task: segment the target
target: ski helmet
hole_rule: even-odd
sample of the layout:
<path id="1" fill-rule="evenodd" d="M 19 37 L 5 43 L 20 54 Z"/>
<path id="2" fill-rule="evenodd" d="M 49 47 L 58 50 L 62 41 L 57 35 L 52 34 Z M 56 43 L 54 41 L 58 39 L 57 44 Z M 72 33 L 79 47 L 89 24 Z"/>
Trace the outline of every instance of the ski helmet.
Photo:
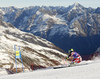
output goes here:
<path id="1" fill-rule="evenodd" d="M 73 52 L 74 51 L 71 47 L 70 51 Z"/>
<path id="2" fill-rule="evenodd" d="M 72 53 L 74 50 L 71 48 L 71 49 L 67 51 L 70 53 Z"/>

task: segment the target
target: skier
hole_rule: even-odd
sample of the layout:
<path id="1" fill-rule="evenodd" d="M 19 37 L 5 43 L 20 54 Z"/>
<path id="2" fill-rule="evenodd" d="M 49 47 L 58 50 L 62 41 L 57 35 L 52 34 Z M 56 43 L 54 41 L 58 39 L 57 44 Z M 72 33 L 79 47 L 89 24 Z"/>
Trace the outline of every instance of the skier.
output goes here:
<path id="1" fill-rule="evenodd" d="M 76 52 L 72 49 L 71 49 L 67 52 L 69 53 L 68 57 L 65 57 L 64 60 L 72 61 L 70 62 L 72 63 L 67 63 L 63 62 L 65 63 L 60 67 L 54 67 L 54 69 L 62 68 L 69 67 L 77 65 L 78 62 L 79 64 L 82 60 L 82 57 Z"/>
<path id="2" fill-rule="evenodd" d="M 82 61 L 82 57 L 76 52 L 72 49 L 71 48 L 68 52 L 69 54 L 67 58 L 66 59 L 72 62 L 71 63 L 71 64 L 80 63 Z"/>

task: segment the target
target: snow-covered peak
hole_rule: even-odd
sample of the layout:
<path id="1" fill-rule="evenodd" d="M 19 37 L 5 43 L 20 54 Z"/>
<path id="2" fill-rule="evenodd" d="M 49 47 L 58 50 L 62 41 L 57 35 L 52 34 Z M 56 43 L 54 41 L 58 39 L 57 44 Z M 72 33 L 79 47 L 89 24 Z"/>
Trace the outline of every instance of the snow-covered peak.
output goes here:
<path id="1" fill-rule="evenodd" d="M 76 2 L 76 4 L 75 2 L 72 6 L 72 9 L 82 9 L 83 7 L 83 6 Z"/>
<path id="2" fill-rule="evenodd" d="M 76 2 L 74 4 L 75 6 L 79 6 L 80 4 Z"/>
<path id="3" fill-rule="evenodd" d="M 70 13 L 68 14 L 76 12 L 78 13 L 82 13 L 81 14 L 85 12 L 85 8 L 80 4 L 76 2 L 77 3 L 73 3 L 75 4 L 69 6 L 67 9 L 68 11 L 66 12 L 69 12 L 65 14 L 67 14 Z M 74 10 L 76 11 L 73 11 Z"/>

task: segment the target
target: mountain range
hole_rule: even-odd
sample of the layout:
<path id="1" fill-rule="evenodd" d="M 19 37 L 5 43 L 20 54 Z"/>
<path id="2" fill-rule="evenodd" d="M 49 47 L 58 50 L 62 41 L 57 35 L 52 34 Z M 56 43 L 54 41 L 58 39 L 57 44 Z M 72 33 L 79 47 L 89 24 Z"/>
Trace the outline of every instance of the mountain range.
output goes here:
<path id="1" fill-rule="evenodd" d="M 17 8 L 12 6 L 10 7 L 1 7 L 0 10 L 0 20 L 11 23 L 13 25 L 17 28 L 21 30 L 22 31 L 27 32 L 32 34 L 43 38 L 51 42 L 60 48 L 67 52 L 68 50 L 68 49 L 72 48 L 76 51 L 82 55 L 84 54 L 85 55 L 94 53 L 96 49 L 100 46 L 100 11 L 100 7 L 96 8 L 97 9 L 91 8 L 92 7 L 87 8 L 78 3 L 74 3 L 73 5 L 69 5 L 68 7 L 60 6 L 41 6 L 33 6 L 21 8 Z"/>

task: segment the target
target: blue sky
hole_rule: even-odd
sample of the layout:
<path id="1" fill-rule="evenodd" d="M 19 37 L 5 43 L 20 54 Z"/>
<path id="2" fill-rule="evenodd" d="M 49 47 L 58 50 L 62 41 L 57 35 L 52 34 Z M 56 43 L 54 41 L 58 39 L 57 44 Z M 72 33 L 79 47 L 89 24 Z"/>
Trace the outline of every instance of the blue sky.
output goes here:
<path id="1" fill-rule="evenodd" d="M 41 5 L 48 6 L 64 6 L 68 7 L 70 5 L 75 4 L 73 3 L 77 2 L 84 6 L 85 7 L 90 7 L 95 8 L 100 7 L 100 0 L 0 0 L 0 7 L 4 7 L 13 6 L 20 8 L 25 7 L 34 6 L 38 5 L 36 6 L 43 6 Z"/>

